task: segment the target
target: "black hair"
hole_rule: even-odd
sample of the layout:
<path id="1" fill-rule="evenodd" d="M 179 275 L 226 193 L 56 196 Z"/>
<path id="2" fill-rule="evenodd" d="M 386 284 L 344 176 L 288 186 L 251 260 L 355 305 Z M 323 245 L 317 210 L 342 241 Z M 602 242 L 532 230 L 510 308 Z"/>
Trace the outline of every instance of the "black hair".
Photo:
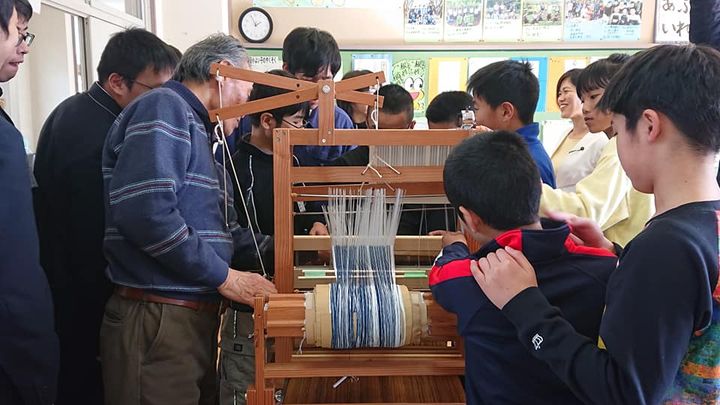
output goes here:
<path id="1" fill-rule="evenodd" d="M 533 120 L 539 97 L 539 83 L 537 78 L 533 73 L 530 63 L 510 60 L 506 60 L 490 64 L 476 71 L 468 80 L 467 89 L 475 97 L 481 98 L 493 108 L 496 108 L 504 102 L 510 102 L 517 111 L 520 121 L 524 124 L 530 124 Z"/>
<path id="2" fill-rule="evenodd" d="M 627 130 L 633 132 L 642 113 L 646 109 L 654 110 L 668 117 L 684 136 L 689 144 L 699 152 L 706 153 L 720 151 L 720 80 L 720 52 L 709 47 L 692 45 L 660 45 L 638 53 L 615 75 L 607 87 L 599 105 L 600 108 L 625 116 Z"/>
<path id="3" fill-rule="evenodd" d="M 325 70 L 329 67 L 334 76 L 339 71 L 341 64 L 341 57 L 338 44 L 330 33 L 309 27 L 299 27 L 292 30 L 285 38 L 283 42 L 282 58 L 284 63 L 287 64 L 287 70 L 293 74 L 300 73 L 307 77 L 314 77 L 320 72 Z"/>
<path id="4" fill-rule="evenodd" d="M 576 88 L 578 97 L 582 98 L 582 95 L 598 89 L 605 89 L 612 78 L 630 58 L 630 55 L 620 53 L 616 53 L 592 63 L 583 69 L 577 80 Z"/>
<path id="5" fill-rule="evenodd" d="M 461 206 L 473 212 L 489 226 L 497 230 L 509 230 L 537 222 L 542 188 L 540 174 L 524 140 L 516 133 L 505 131 L 494 131 L 467 138 L 453 149 L 445 163 L 443 175 L 445 192 L 449 201 L 458 212 Z"/>
<path id="6" fill-rule="evenodd" d="M 569 80 L 573 86 L 577 87 L 578 79 L 583 69 L 574 68 L 576 69 L 571 69 L 562 74 L 558 80 L 556 86 L 556 91 L 555 95 L 557 99 L 561 92 L 561 88 L 562 84 L 565 80 Z"/>
<path id="7" fill-rule="evenodd" d="M 346 101 L 340 100 L 336 101 L 337 106 L 346 112 L 352 120 L 353 110 L 353 103 Z M 345 73 L 342 79 L 348 79 L 360 76 L 365 74 L 369 74 L 374 73 L 369 70 L 355 70 Z M 361 89 L 357 90 L 366 92 L 369 91 L 369 87 Z"/>
<path id="8" fill-rule="evenodd" d="M 428 121 L 434 123 L 457 122 L 459 117 L 463 110 L 470 108 L 471 110 L 473 102 L 471 95 L 463 91 L 447 91 L 437 95 L 430 103 L 427 108 L 425 115 Z"/>
<path id="9" fill-rule="evenodd" d="M 273 117 L 279 126 L 284 117 L 292 115 L 302 110 L 304 116 L 309 108 L 309 102 L 303 102 L 299 103 L 277 108 L 276 109 L 249 114 L 251 125 L 257 127 L 260 125 L 260 118 L 263 113 L 270 113 Z M 253 101 L 288 93 L 292 90 L 283 89 L 256 83 L 253 86 L 247 101 Z M 296 78 L 288 72 L 276 68 L 265 73 L 291 78 Z"/>
<path id="10" fill-rule="evenodd" d="M 8 0 L 0 1 L 0 28 L 6 35 L 9 35 L 9 24 L 13 14 L 15 10 L 14 2 Z"/>
<path id="11" fill-rule="evenodd" d="M 179 61 L 176 51 L 152 33 L 143 29 L 132 28 L 113 34 L 104 49 L 97 70 L 100 84 L 104 84 L 112 73 L 116 73 L 123 77 L 127 85 L 131 86 L 132 82 L 141 72 L 150 67 L 156 72 L 175 69 Z"/>
<path id="12" fill-rule="evenodd" d="M 28 0 L 14 0 L 15 5 L 15 9 L 17 13 L 18 20 L 24 20 L 27 22 L 30 20 L 33 14 L 33 8 L 31 4 L 30 4 Z"/>
<path id="13" fill-rule="evenodd" d="M 183 54 L 182 53 L 178 48 L 172 45 L 168 44 L 167 45 L 173 54 L 174 54 L 178 61 L 181 59 Z"/>
<path id="14" fill-rule="evenodd" d="M 413 120 L 414 112 L 414 105 L 412 97 L 406 89 L 397 84 L 386 84 L 378 89 L 378 96 L 384 96 L 383 105 L 380 111 L 387 114 L 396 114 L 405 113 L 408 123 Z"/>

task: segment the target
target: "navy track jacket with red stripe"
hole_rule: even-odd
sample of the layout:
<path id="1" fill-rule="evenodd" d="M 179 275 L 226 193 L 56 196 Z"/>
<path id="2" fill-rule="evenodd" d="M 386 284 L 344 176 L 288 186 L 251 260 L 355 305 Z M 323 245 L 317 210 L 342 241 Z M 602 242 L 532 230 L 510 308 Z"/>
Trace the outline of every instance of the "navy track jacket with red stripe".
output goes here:
<path id="1" fill-rule="evenodd" d="M 607 281 L 617 262 L 617 258 L 608 251 L 579 246 L 569 238 L 570 230 L 566 224 L 543 219 L 543 230 L 511 230 L 484 245 L 476 254 L 471 254 L 465 244 L 458 242 L 445 247 L 436 261 L 430 274 L 430 284 L 435 300 L 448 311 L 457 315 L 458 332 L 465 340 L 465 389 L 468 404 L 573 404 L 581 403 L 544 362 L 535 359 L 518 339 L 516 329 L 485 295 L 473 278 L 470 269 L 470 260 L 476 260 L 507 245 L 523 252 L 536 271 L 539 288 L 552 305 L 556 306 L 579 333 L 597 341 L 604 306 Z M 542 346 L 543 336 L 533 336 L 533 345 Z"/>

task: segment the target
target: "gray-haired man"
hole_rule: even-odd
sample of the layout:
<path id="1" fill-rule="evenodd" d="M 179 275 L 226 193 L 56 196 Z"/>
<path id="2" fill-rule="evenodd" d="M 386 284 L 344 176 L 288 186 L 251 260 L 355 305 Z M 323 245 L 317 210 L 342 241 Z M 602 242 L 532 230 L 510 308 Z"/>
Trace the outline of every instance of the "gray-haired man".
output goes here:
<path id="1" fill-rule="evenodd" d="M 238 40 L 218 33 L 194 45 L 184 53 L 173 79 L 161 88 L 148 92 L 129 105 L 110 130 L 103 152 L 103 167 L 106 202 L 105 252 L 109 262 L 108 276 L 117 287 L 106 307 L 101 332 L 101 353 L 107 405 L 122 404 L 214 404 L 216 400 L 215 360 L 221 295 L 236 302 L 251 303 L 254 295 L 275 292 L 274 286 L 260 275 L 232 270 L 243 261 L 255 262 L 252 236 L 237 225 L 233 208 L 226 210 L 224 205 L 231 203 L 232 190 L 224 190 L 223 167 L 217 167 L 212 154 L 212 126 L 207 111 L 225 105 L 245 103 L 251 83 L 231 80 L 222 81 L 222 94 L 209 66 L 215 62 L 248 68 L 248 57 Z"/>

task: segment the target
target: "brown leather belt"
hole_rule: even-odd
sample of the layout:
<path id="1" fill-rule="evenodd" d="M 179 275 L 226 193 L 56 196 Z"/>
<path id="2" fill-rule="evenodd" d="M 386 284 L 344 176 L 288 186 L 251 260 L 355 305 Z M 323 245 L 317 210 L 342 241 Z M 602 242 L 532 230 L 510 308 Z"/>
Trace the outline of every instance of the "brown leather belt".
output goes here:
<path id="1" fill-rule="evenodd" d="M 149 302 L 156 303 L 173 305 L 188 308 L 193 310 L 218 314 L 220 310 L 221 302 L 215 302 L 195 301 L 175 299 L 161 296 L 149 293 L 142 289 L 123 286 L 116 286 L 115 293 L 124 298 L 137 301 Z"/>

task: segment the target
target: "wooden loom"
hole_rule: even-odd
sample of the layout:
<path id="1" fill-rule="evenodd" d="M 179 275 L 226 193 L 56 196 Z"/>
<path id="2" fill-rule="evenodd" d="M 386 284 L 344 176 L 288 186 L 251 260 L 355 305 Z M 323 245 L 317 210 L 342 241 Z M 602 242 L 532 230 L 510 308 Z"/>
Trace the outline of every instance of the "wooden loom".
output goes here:
<path id="1" fill-rule="evenodd" d="M 408 196 L 444 195 L 442 180 L 442 166 L 373 167 L 372 172 L 365 167 L 293 167 L 293 149 L 295 145 L 335 146 L 340 145 L 455 145 L 472 134 L 466 130 L 334 130 L 334 99 L 375 106 L 376 96 L 354 90 L 385 82 L 383 72 L 369 74 L 338 82 L 327 80 L 314 83 L 213 64 L 211 74 L 292 90 L 288 93 L 211 111 L 210 116 L 214 122 L 306 101 L 318 99 L 319 129 L 275 129 L 274 138 L 275 282 L 278 292 L 267 299 L 255 298 L 256 379 L 247 394 L 248 404 L 270 405 L 276 403 L 275 390 L 279 381 L 292 378 L 359 376 L 456 376 L 464 374 L 464 362 L 461 345 L 456 334 L 456 319 L 436 304 L 429 293 L 424 294 L 431 340 L 456 343 L 452 345 L 417 346 L 394 349 L 373 349 L 351 350 L 305 349 L 305 354 L 293 354 L 294 343 L 305 337 L 305 295 L 294 293 L 297 288 L 310 288 L 315 284 L 332 282 L 331 275 L 309 279 L 295 269 L 293 259 L 295 250 L 330 250 L 330 237 L 293 236 L 293 202 L 316 199 L 327 192 L 327 186 L 317 186 L 324 183 L 343 184 L 347 187 L 366 187 L 403 188 Z M 424 236 L 397 237 L 396 252 L 416 252 L 420 249 L 434 256 L 441 248 L 440 237 Z M 398 282 L 413 288 L 427 288 L 427 280 L 400 276 Z M 266 362 L 266 338 L 275 338 L 275 362 Z M 310 186 L 294 186 L 303 182 L 314 184 Z"/>

